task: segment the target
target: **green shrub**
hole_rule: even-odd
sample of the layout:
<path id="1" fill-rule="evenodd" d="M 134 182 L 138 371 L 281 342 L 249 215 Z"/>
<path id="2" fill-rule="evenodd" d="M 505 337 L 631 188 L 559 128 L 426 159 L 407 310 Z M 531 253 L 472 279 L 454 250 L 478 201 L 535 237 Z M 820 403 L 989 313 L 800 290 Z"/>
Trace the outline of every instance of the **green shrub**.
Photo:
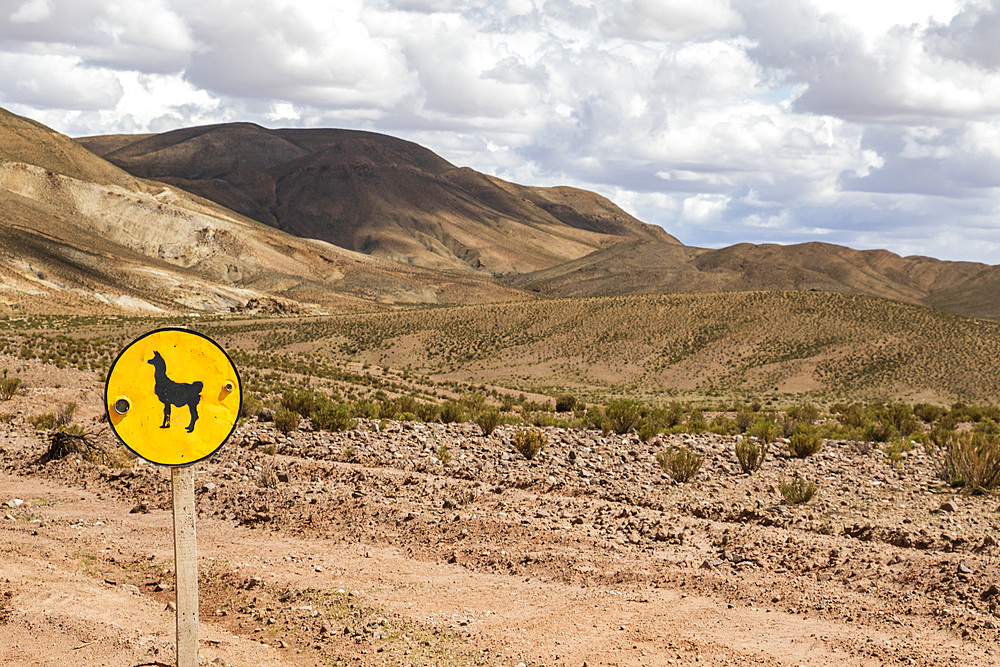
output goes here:
<path id="1" fill-rule="evenodd" d="M 953 433 L 942 437 L 938 452 L 937 473 L 940 478 L 954 487 L 961 487 L 965 490 L 974 493 L 981 493 L 992 490 L 1000 486 L 1000 436 L 993 434 L 967 432 Z"/>
<path id="2" fill-rule="evenodd" d="M 286 389 L 281 396 L 280 403 L 281 407 L 289 411 L 293 411 L 303 418 L 310 416 L 316 405 L 317 398 L 312 390 L 304 388 L 296 391 L 291 389 Z"/>
<path id="3" fill-rule="evenodd" d="M 723 415 L 717 415 L 709 425 L 711 432 L 720 435 L 734 435 L 740 432 L 739 428 L 736 421 Z"/>
<path id="4" fill-rule="evenodd" d="M 446 444 L 442 443 L 436 451 L 436 456 L 443 464 L 447 464 L 451 461 L 452 457 L 448 448 Z"/>
<path id="5" fill-rule="evenodd" d="M 636 401 L 628 399 L 616 399 L 608 403 L 605 412 L 611 430 L 618 434 L 626 434 L 638 425 L 640 419 L 642 414 L 642 406 Z"/>
<path id="6" fill-rule="evenodd" d="M 530 460 L 534 458 L 544 447 L 547 442 L 547 438 L 542 431 L 535 429 L 523 429 L 515 432 L 513 439 L 514 446 L 517 450 L 525 459 Z"/>
<path id="7" fill-rule="evenodd" d="M 483 435 L 487 436 L 491 435 L 500 424 L 502 416 L 500 410 L 494 407 L 487 407 L 479 412 L 476 416 L 474 421 L 481 430 Z"/>
<path id="8" fill-rule="evenodd" d="M 800 424 L 792 434 L 789 440 L 789 450 L 792 455 L 799 458 L 806 458 L 818 452 L 822 447 L 822 439 L 819 433 L 813 427 Z"/>
<path id="9" fill-rule="evenodd" d="M 810 501 L 814 496 L 818 489 L 815 484 L 800 477 L 790 480 L 779 482 L 779 490 L 786 503 L 791 504 L 802 504 Z"/>
<path id="10" fill-rule="evenodd" d="M 755 440 L 751 438 L 743 438 L 735 444 L 735 452 L 739 463 L 744 473 L 751 474 L 760 468 L 766 458 L 767 448 L 767 444 Z"/>
<path id="11" fill-rule="evenodd" d="M 747 430 L 748 435 L 755 438 L 766 446 L 775 440 L 777 436 L 777 424 L 773 421 L 769 419 L 758 419 Z"/>
<path id="12" fill-rule="evenodd" d="M 30 416 L 28 419 L 29 423 L 37 430 L 50 430 L 56 426 L 57 418 L 54 413 L 43 413 Z"/>
<path id="13" fill-rule="evenodd" d="M 648 442 L 660 433 L 660 429 L 655 419 L 649 417 L 641 419 L 637 432 L 639 437 L 642 442 Z"/>
<path id="14" fill-rule="evenodd" d="M 16 394 L 22 383 L 22 379 L 15 377 L 6 377 L 6 371 L 4 375 L 0 380 L 0 400 L 9 400 Z"/>
<path id="15" fill-rule="evenodd" d="M 694 478 L 698 472 L 703 462 L 703 457 L 696 452 L 686 447 L 675 446 L 656 453 L 656 460 L 660 467 L 670 475 L 677 482 L 684 483 Z"/>
<path id="16" fill-rule="evenodd" d="M 735 421 L 740 433 L 746 433 L 750 427 L 754 424 L 758 417 L 752 412 L 745 410 L 739 410 L 736 415 Z"/>
<path id="17" fill-rule="evenodd" d="M 466 421 L 465 413 L 462 404 L 457 401 L 451 400 L 441 404 L 438 417 L 442 423 L 447 423 L 462 422 Z"/>
<path id="18" fill-rule="evenodd" d="M 351 429 L 355 426 L 355 422 L 352 418 L 350 406 L 343 404 L 339 404 L 328 401 L 324 401 L 314 409 L 310 417 L 313 427 L 325 431 L 342 431 Z"/>
<path id="19" fill-rule="evenodd" d="M 287 435 L 298 428 L 301 420 L 301 416 L 298 412 L 281 406 L 274 414 L 274 423 L 276 428 L 283 433 Z"/>
<path id="20" fill-rule="evenodd" d="M 578 402 L 577 398 L 573 395 L 565 394 L 567 395 L 561 395 L 556 398 L 555 407 L 556 412 L 567 412 L 574 411 Z"/>
<path id="21" fill-rule="evenodd" d="M 895 438 L 899 433 L 896 427 L 889 421 L 878 420 L 873 422 L 866 423 L 862 428 L 862 436 L 866 441 L 883 443 Z"/>
<path id="22" fill-rule="evenodd" d="M 819 411 L 817 407 L 809 403 L 803 403 L 791 407 L 786 410 L 787 416 L 794 422 L 803 422 L 812 423 L 819 417 Z"/>
<path id="23" fill-rule="evenodd" d="M 240 409 L 240 416 L 248 418 L 258 416 L 263 408 L 264 407 L 262 402 L 258 397 L 251 394 L 244 397 L 244 399 Z"/>

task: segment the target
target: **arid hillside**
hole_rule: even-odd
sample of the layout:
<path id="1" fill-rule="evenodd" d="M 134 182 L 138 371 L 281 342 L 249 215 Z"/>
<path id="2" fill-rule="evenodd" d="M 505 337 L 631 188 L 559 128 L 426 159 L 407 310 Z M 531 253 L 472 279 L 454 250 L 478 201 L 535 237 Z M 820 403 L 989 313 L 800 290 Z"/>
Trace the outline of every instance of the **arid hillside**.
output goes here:
<path id="1" fill-rule="evenodd" d="M 377 307 L 377 303 L 452 303 L 518 298 L 520 293 L 478 275 L 426 270 L 351 252 L 325 242 L 295 237 L 168 185 L 137 178 L 104 161 L 66 137 L 29 120 L 4 112 L 0 115 L 0 311 L 61 313 L 124 312 L 167 313 L 181 311 L 228 312 L 232 309 L 309 312 Z"/>
<path id="2" fill-rule="evenodd" d="M 821 242 L 786 246 L 740 243 L 716 250 L 685 246 L 658 227 L 643 224 L 597 194 L 572 188 L 540 188 L 517 185 L 451 164 L 422 146 L 383 134 L 336 129 L 270 130 L 251 124 L 239 123 L 178 130 L 158 135 L 102 136 L 79 139 L 84 146 L 137 176 L 164 181 L 257 220 L 302 237 L 326 240 L 343 248 L 412 265 L 493 275 L 514 288 L 555 297 L 758 290 L 818 290 L 865 294 L 928 306 L 973 317 L 1000 318 L 1000 267 L 968 262 L 948 262 L 922 256 L 902 257 L 883 250 L 862 251 Z"/>
<path id="3" fill-rule="evenodd" d="M 777 291 L 582 298 L 342 315 L 291 322 L 204 323 L 210 334 L 265 355 L 275 355 L 271 362 L 255 358 L 256 363 L 326 363 L 335 358 L 389 367 L 442 380 L 492 384 L 551 395 L 569 391 L 596 398 L 618 395 L 663 403 L 679 397 L 720 397 L 806 395 L 819 402 L 877 399 L 939 402 L 1000 401 L 1000 324 L 952 315 L 928 308 L 860 295 L 805 291 Z"/>
<path id="4" fill-rule="evenodd" d="M 601 196 L 575 188 L 541 188 L 521 186 L 452 165 L 424 147 L 386 135 L 338 129 L 270 130 L 246 122 L 179 130 L 155 136 L 81 138 L 79 143 L 135 175 L 166 182 L 214 201 L 251 218 L 302 237 L 324 240 L 351 250 L 428 268 L 470 271 L 499 275 L 537 270 L 575 259 L 628 238 L 678 244 L 660 228 L 641 223 Z"/>
<path id="5" fill-rule="evenodd" d="M 903 257 L 884 250 L 860 250 L 824 243 L 810 243 L 784 246 L 772 244 L 758 245 L 743 243 L 716 250 L 662 244 L 655 242 L 625 242 L 580 259 L 533 273 L 512 277 L 509 281 L 513 286 L 556 297 L 605 295 L 762 290 L 816 290 L 863 294 L 929 306 L 945 311 L 969 316 L 996 319 L 1000 318 L 1000 267 L 970 262 L 952 262 L 917 256 Z"/>

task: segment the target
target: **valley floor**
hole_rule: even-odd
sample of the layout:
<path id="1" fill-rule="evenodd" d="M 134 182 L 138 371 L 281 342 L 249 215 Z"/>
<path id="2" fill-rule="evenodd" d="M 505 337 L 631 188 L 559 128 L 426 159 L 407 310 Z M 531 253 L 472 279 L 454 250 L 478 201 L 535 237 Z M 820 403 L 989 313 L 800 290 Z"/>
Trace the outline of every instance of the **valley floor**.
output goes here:
<path id="1" fill-rule="evenodd" d="M 825 665 L 996 665 L 1000 590 L 997 500 L 989 496 L 957 497 L 933 478 L 933 462 L 919 447 L 896 466 L 868 444 L 827 441 L 822 452 L 804 461 L 783 456 L 777 443 L 762 470 L 751 477 L 738 472 L 731 437 L 674 435 L 646 444 L 634 437 L 547 428 L 548 445 L 534 461 L 526 461 L 511 447 L 512 426 L 483 438 L 476 426 L 365 422 L 345 433 L 300 431 L 286 437 L 251 419 L 218 454 L 196 469 L 202 663 L 222 665 L 658 665 L 662 664 Z M 5 665 L 172 665 L 174 620 L 169 472 L 141 462 L 120 470 L 70 458 L 36 464 L 49 443 L 18 414 L 0 426 L 0 662 Z M 695 481 L 677 485 L 658 468 L 653 455 L 673 441 L 703 452 L 706 461 Z M 821 492 L 806 505 L 784 506 L 776 485 L 794 474 L 817 481 Z M 444 444 L 452 459 L 444 464 L 435 455 Z"/>

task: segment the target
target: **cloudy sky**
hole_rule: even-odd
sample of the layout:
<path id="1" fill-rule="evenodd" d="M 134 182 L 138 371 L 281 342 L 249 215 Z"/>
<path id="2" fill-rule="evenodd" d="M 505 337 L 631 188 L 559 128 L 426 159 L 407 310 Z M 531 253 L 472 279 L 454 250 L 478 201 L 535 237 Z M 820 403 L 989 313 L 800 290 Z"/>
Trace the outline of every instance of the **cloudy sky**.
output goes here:
<path id="1" fill-rule="evenodd" d="M 1000 264 L 1000 0 L 0 0 L 0 105 L 71 135 L 157 131 L 207 123 L 248 120 L 270 127 L 344 127 L 378 131 L 417 141 L 453 162 L 527 185 L 578 185 L 604 194 L 644 221 L 659 224 L 687 244 L 714 248 L 735 243 L 826 241 L 856 247 Z"/>

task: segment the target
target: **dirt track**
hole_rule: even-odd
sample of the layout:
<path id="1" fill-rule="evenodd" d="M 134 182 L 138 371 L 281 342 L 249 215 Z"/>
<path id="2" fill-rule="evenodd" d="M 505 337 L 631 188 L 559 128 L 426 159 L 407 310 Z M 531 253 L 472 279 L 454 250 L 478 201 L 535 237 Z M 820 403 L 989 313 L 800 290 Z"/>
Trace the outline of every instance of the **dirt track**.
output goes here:
<path id="1" fill-rule="evenodd" d="M 997 663 L 997 518 L 995 497 L 957 497 L 933 478 L 931 461 L 917 450 L 896 466 L 863 443 L 826 442 L 823 451 L 808 460 L 787 458 L 776 444 L 762 471 L 751 477 L 738 473 L 731 440 L 717 436 L 673 436 L 645 445 L 638 438 L 549 429 L 549 444 L 536 461 L 524 461 L 509 444 L 509 426 L 484 439 L 474 425 L 364 424 L 344 434 L 300 432 L 285 440 L 268 425 L 250 421 L 220 453 L 198 468 L 202 662 L 231 665 L 422 664 L 583 665 L 722 664 L 771 665 L 985 665 Z M 27 425 L 23 413 L 0 425 L 0 503 L 21 499 L 19 507 L 0 506 L 0 663 L 7 665 L 152 665 L 172 662 L 172 552 L 167 471 L 143 463 L 121 471 L 70 459 L 34 465 L 48 443 Z M 695 482 L 675 485 L 656 465 L 652 455 L 669 442 L 684 442 L 705 454 L 707 460 Z M 811 503 L 783 506 L 776 484 L 796 473 L 818 481 L 821 491 Z M 284 480 L 266 489 L 257 480 L 273 465 Z M 442 464 L 432 454 L 446 443 L 453 459 Z"/>

